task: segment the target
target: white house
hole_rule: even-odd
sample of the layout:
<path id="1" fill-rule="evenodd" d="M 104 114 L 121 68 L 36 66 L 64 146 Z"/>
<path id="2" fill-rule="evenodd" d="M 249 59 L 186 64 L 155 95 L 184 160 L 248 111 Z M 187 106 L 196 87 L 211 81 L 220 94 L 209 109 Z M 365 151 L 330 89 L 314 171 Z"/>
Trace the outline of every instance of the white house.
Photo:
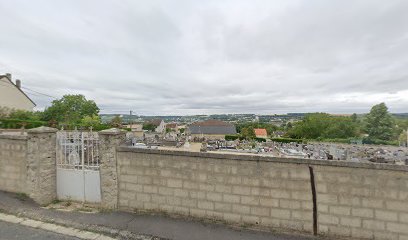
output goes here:
<path id="1" fill-rule="evenodd" d="M 10 109 L 23 110 L 32 111 L 36 104 L 22 91 L 21 86 L 21 81 L 17 80 L 13 84 L 11 74 L 6 74 L 4 75 L 0 75 L 0 107 L 5 107 Z"/>

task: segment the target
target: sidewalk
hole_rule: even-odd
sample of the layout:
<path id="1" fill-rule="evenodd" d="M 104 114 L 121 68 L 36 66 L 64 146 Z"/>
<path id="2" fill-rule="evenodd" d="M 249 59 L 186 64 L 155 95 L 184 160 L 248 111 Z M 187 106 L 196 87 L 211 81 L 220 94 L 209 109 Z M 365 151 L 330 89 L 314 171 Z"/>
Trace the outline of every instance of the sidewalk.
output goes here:
<path id="1" fill-rule="evenodd" d="M 51 222 L 69 227 L 108 234 L 114 237 L 118 237 L 130 239 L 147 239 L 151 240 L 160 239 L 189 240 L 312 240 L 317 238 L 309 236 L 293 235 L 263 232 L 247 230 L 236 230 L 220 224 L 210 224 L 187 219 L 172 218 L 160 215 L 148 215 L 131 213 L 116 211 L 109 212 L 87 213 L 75 211 L 73 212 L 67 212 L 43 208 L 39 206 L 30 199 L 26 199 L 24 196 L 0 191 L 0 211 L 7 213 L 46 222 Z"/>

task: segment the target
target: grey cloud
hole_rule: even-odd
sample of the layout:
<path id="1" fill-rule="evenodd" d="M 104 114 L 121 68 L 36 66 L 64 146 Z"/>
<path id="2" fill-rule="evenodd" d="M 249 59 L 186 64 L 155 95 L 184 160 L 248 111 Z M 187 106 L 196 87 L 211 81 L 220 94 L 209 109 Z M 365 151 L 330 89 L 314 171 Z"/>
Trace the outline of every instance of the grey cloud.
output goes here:
<path id="1" fill-rule="evenodd" d="M 189 114 L 233 112 L 270 113 L 316 111 L 343 112 L 366 112 L 372 104 L 385 101 L 393 111 L 407 112 L 408 106 L 408 86 L 407 82 L 408 48 L 408 2 L 401 0 L 326 1 L 322 0 L 254 1 L 227 0 L 223 1 L 180 1 L 176 3 L 157 0 L 148 2 L 103 0 L 99 1 L 56 1 L 44 0 L 35 2 L 20 0 L 12 1 L 0 0 L 0 27 L 2 34 L 0 41 L 0 73 L 12 72 L 15 77 L 23 80 L 24 86 L 57 97 L 70 93 L 81 93 L 94 100 L 100 105 L 103 112 L 126 112 L 131 109 L 140 114 Z M 53 99 L 30 92 L 40 109 L 46 107 Z"/>

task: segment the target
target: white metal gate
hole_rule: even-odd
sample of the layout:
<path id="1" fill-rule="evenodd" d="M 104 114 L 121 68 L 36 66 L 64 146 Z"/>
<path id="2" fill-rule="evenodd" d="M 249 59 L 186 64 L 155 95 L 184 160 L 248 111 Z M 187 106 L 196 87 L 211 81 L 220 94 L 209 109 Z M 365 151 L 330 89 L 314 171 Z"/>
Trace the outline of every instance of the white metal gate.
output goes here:
<path id="1" fill-rule="evenodd" d="M 94 132 L 64 131 L 59 131 L 57 134 L 57 189 L 57 198 L 63 200 L 71 200 L 87 202 L 101 202 L 100 172 L 99 171 L 99 143 L 98 134 Z"/>

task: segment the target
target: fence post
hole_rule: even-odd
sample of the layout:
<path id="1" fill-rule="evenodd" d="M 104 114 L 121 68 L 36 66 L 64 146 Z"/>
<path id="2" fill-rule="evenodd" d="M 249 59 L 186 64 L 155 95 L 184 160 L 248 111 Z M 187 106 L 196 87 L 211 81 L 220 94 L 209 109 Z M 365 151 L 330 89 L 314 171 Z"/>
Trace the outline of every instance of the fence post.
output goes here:
<path id="1" fill-rule="evenodd" d="M 118 184 L 116 151 L 116 147 L 123 143 L 125 139 L 126 133 L 119 129 L 113 128 L 105 130 L 99 132 L 99 144 L 100 166 L 101 188 L 101 199 L 102 197 L 101 206 L 104 208 L 112 209 L 117 208 L 118 204 Z"/>
<path id="2" fill-rule="evenodd" d="M 33 128 L 28 130 L 27 153 L 27 188 L 30 197 L 36 202 L 42 205 L 45 205 L 51 202 L 57 197 L 56 190 L 56 133 L 58 130 L 54 128 L 44 127 Z"/>

